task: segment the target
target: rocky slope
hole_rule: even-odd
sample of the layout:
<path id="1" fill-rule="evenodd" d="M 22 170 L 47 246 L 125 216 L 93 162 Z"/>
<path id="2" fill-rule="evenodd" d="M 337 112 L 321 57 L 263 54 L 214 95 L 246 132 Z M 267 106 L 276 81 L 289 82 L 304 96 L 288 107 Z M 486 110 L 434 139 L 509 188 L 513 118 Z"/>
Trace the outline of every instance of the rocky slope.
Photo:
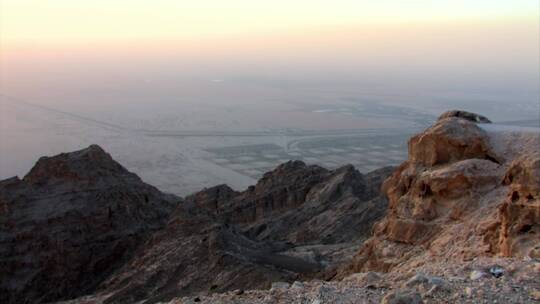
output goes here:
<path id="1" fill-rule="evenodd" d="M 124 169 L 99 147 L 92 146 L 84 150 L 41 159 L 23 180 L 15 178 L 0 182 L 0 203 L 2 232 L 0 236 L 0 263 L 7 271 L 0 273 L 1 301 L 7 303 L 55 301 L 93 294 L 93 301 L 112 303 L 129 303 L 142 300 L 150 303 L 181 296 L 238 289 L 268 288 L 275 281 L 333 277 L 338 267 L 348 260 L 370 234 L 373 222 L 381 218 L 386 210 L 386 200 L 379 191 L 382 181 L 391 174 L 393 168 L 385 168 L 363 175 L 351 166 L 330 170 L 296 161 L 288 162 L 267 173 L 258 183 L 242 192 L 236 192 L 224 184 L 206 189 L 183 200 L 161 193 Z"/>
<path id="2" fill-rule="evenodd" d="M 169 214 L 177 204 L 178 198 L 161 193 L 155 188 L 142 182 L 136 175 L 129 172 L 116 162 L 98 146 L 93 145 L 86 149 L 76 152 L 41 158 L 33 168 L 22 180 L 16 177 L 0 182 L 0 303 L 35 303 L 75 297 L 94 292 L 100 283 L 130 258 L 134 250 L 153 232 L 163 227 Z"/>
<path id="3" fill-rule="evenodd" d="M 507 303 L 521 304 L 526 303 L 538 303 L 540 299 L 540 279 L 537 275 L 540 271 L 540 262 L 527 261 L 505 258 L 479 258 L 474 261 L 445 263 L 430 263 L 406 272 L 370 272 L 354 273 L 340 280 L 325 281 L 313 280 L 304 282 L 296 281 L 291 284 L 283 282 L 275 282 L 269 290 L 237 290 L 225 293 L 177 298 L 166 303 L 172 304 L 194 304 L 198 303 L 225 304 L 271 304 L 275 303 L 314 304 L 355 304 L 359 303 L 404 304 L 437 303 Z M 495 277 L 488 271 L 496 265 L 505 271 L 500 278 Z"/>
<path id="4" fill-rule="evenodd" d="M 102 285 L 103 291 L 96 297 L 107 303 L 128 303 L 145 299 L 149 303 L 171 299 L 178 296 L 213 293 L 239 289 L 270 288 L 271 282 L 333 276 L 338 266 L 347 260 L 370 233 L 372 223 L 383 215 L 386 204 L 377 191 L 384 177 L 389 175 L 391 169 L 383 169 L 364 176 L 349 165 L 333 171 L 316 166 L 310 166 L 298 161 L 292 161 L 281 165 L 267 174 L 254 186 L 242 192 L 235 192 L 226 185 L 222 185 L 207 189 L 186 198 L 184 203 L 173 212 L 166 227 L 157 233 L 135 254 L 134 258 Z"/>

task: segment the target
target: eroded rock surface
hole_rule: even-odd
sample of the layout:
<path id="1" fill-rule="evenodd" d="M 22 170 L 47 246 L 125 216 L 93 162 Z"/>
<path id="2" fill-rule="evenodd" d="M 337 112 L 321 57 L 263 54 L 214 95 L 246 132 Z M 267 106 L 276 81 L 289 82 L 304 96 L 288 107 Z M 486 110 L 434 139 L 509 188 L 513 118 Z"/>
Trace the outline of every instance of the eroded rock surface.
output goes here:
<path id="1" fill-rule="evenodd" d="M 540 244 L 540 137 L 538 133 L 525 134 L 511 131 L 501 132 L 483 128 L 460 115 L 443 115 L 435 125 L 409 140 L 409 159 L 399 167 L 383 185 L 383 191 L 388 195 L 389 205 L 387 215 L 374 226 L 374 236 L 366 242 L 348 269 L 344 269 L 343 273 L 372 270 L 383 271 L 400 271 L 435 261 L 445 260 L 464 261 L 483 256 L 499 256 L 523 258 L 535 258 Z"/>
<path id="2" fill-rule="evenodd" d="M 22 180 L 16 177 L 0 182 L 0 303 L 37 303 L 69 298 L 94 292 L 98 285 L 130 258 L 135 250 L 151 233 L 165 226 L 167 218 L 179 199 L 162 193 L 155 188 L 142 182 L 135 174 L 129 172 L 116 162 L 98 146 L 94 145 L 80 151 L 41 158 L 33 168 Z"/>
<path id="3" fill-rule="evenodd" d="M 364 175 L 348 165 L 335 170 L 328 170 L 318 166 L 309 166 L 299 161 L 290 161 L 265 174 L 257 184 L 242 192 L 237 192 L 224 185 L 209 188 L 186 198 L 184 203 L 173 212 L 165 229 L 156 233 L 135 255 L 133 259 L 102 285 L 105 303 L 130 303 L 145 299 L 150 302 L 165 301 L 180 296 L 223 292 L 237 290 L 270 288 L 272 282 L 281 281 L 292 282 L 296 280 L 319 277 L 330 278 L 334 276 L 337 268 L 351 257 L 371 231 L 372 224 L 383 215 L 387 203 L 377 190 L 384 178 L 390 174 L 391 168 L 383 169 Z"/>

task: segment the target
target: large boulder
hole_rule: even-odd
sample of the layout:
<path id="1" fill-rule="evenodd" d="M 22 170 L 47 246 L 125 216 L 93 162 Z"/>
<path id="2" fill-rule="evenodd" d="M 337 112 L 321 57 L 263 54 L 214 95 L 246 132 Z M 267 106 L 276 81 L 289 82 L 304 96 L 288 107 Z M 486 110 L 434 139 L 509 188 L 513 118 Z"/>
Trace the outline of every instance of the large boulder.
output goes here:
<path id="1" fill-rule="evenodd" d="M 426 166 L 430 166 L 441 165 L 471 158 L 487 159 L 496 162 L 501 161 L 490 147 L 488 137 L 485 131 L 480 128 L 477 124 L 464 119 L 453 117 L 438 120 L 434 126 L 419 134 L 412 137 L 409 141 L 409 162 L 416 163 Z"/>

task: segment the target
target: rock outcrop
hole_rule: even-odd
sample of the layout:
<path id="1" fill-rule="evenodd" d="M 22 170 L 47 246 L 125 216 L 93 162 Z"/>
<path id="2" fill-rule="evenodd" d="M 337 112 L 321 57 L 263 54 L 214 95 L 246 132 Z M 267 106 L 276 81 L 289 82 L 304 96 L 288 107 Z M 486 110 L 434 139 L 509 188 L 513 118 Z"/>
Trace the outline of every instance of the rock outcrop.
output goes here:
<path id="1" fill-rule="evenodd" d="M 350 266 L 341 272 L 341 276 L 352 272 L 373 270 L 382 271 L 405 271 L 434 261 L 464 261 L 483 256 L 495 256 L 535 258 L 540 245 L 540 150 L 540 137 L 538 133 L 525 134 L 521 131 L 501 131 L 478 125 L 462 115 L 448 115 L 441 116 L 434 126 L 411 138 L 409 142 L 409 158 L 384 183 L 382 188 L 389 200 L 388 214 L 374 226 L 374 234 L 363 246 Z"/>
<path id="2" fill-rule="evenodd" d="M 179 198 L 161 193 L 155 188 L 142 182 L 135 174 L 129 172 L 116 162 L 98 146 L 93 145 L 84 150 L 41 158 L 33 168 L 22 180 L 16 177 L 0 182 L 0 303 L 38 303 L 70 298 L 94 292 L 99 284 L 131 258 L 134 251 L 151 233 L 160 229 L 165 225 L 169 214 L 177 204 Z"/>
<path id="3" fill-rule="evenodd" d="M 430 167 L 438 165 L 448 164 L 467 159 L 486 159 L 496 162 L 500 161 L 491 149 L 489 143 L 489 139 L 485 131 L 476 124 L 465 119 L 452 117 L 441 119 L 433 126 L 424 132 L 412 137 L 409 141 L 409 158 L 408 163 Z"/>
<path id="4" fill-rule="evenodd" d="M 465 119 L 473 122 L 480 123 L 492 123 L 489 119 L 484 116 L 474 113 L 466 111 L 458 110 L 452 110 L 445 112 L 439 116 L 439 120 L 441 120 L 445 118 L 455 117 Z"/>

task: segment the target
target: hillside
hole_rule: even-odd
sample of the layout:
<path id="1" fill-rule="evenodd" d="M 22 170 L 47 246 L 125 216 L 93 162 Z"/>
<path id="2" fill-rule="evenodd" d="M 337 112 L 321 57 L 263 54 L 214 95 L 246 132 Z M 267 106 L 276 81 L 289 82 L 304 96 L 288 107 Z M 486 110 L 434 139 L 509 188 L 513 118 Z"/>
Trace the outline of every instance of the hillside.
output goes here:
<path id="1" fill-rule="evenodd" d="M 333 171 L 291 160 L 265 175 L 258 183 L 242 192 L 237 192 L 225 185 L 208 188 L 183 199 L 162 193 L 126 170 L 97 145 L 83 150 L 40 159 L 33 169 L 23 179 L 13 178 L 0 182 L 1 223 L 2 227 L 0 261 L 5 270 L 0 273 L 1 302 L 8 303 L 57 301 L 93 294 L 109 303 L 129 303 L 146 299 L 153 302 L 204 292 L 222 292 L 239 288 L 269 288 L 273 281 L 332 277 L 370 234 L 372 224 L 382 216 L 386 208 L 386 201 L 378 191 L 382 182 L 392 172 L 390 167 L 364 175 L 348 165 Z"/>

